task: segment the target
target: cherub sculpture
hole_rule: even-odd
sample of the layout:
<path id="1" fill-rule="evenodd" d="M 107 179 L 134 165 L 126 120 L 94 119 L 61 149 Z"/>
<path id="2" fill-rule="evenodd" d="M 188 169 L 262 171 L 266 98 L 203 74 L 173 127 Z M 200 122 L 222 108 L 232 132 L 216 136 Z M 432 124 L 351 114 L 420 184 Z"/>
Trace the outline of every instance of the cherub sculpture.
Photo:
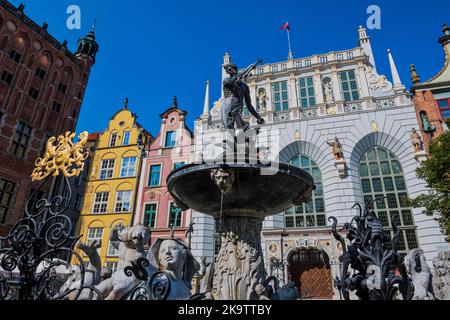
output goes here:
<path id="1" fill-rule="evenodd" d="M 144 247 L 148 242 L 150 237 L 150 232 L 149 228 L 139 225 L 129 228 L 128 229 L 120 225 L 112 228 L 110 235 L 110 240 L 113 246 L 119 250 L 119 261 L 117 271 L 112 274 L 111 278 L 105 280 L 96 287 L 102 295 L 105 300 L 121 300 L 133 289 L 140 284 L 141 281 L 133 275 L 129 276 L 125 274 L 124 268 L 131 267 L 133 262 L 145 257 L 146 255 Z"/>

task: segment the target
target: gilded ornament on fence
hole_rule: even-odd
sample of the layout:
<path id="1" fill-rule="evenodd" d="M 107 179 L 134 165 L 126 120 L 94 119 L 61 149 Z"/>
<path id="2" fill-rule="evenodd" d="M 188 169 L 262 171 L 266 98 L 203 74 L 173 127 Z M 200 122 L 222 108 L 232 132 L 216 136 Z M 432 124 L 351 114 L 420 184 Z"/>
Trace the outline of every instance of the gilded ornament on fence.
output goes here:
<path id="1" fill-rule="evenodd" d="M 36 167 L 31 176 L 33 181 L 41 181 L 51 175 L 57 176 L 61 173 L 67 177 L 72 177 L 77 176 L 84 170 L 84 162 L 90 154 L 84 151 L 84 145 L 86 144 L 88 137 L 88 132 L 84 132 L 79 135 L 79 140 L 76 144 L 72 142 L 76 135 L 75 133 L 67 132 L 66 134 L 58 137 L 52 137 L 47 141 L 45 156 L 36 160 Z"/>

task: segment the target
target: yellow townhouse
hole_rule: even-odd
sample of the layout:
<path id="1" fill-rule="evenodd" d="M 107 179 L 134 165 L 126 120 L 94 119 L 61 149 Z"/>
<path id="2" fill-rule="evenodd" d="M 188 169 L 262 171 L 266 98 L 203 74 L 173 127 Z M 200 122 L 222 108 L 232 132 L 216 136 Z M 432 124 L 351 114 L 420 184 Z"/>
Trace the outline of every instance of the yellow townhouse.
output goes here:
<path id="1" fill-rule="evenodd" d="M 115 271 L 118 263 L 118 253 L 110 243 L 109 239 L 110 229 L 119 224 L 130 227 L 133 214 L 142 154 L 146 143 L 151 143 L 153 137 L 138 124 L 136 115 L 127 108 L 128 101 L 126 100 L 123 108 L 110 119 L 109 126 L 104 132 L 99 134 L 90 172 L 78 227 L 78 231 L 82 242 L 89 244 L 96 240 L 102 239 L 102 246 L 99 251 L 103 267 L 108 267 Z M 89 259 L 83 252 L 78 251 L 86 263 Z"/>

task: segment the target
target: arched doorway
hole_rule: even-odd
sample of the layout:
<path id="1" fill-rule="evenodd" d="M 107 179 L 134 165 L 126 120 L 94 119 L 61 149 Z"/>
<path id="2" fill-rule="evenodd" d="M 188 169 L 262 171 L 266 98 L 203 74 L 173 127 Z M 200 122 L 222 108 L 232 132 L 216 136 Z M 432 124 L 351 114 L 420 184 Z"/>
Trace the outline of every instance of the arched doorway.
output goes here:
<path id="1" fill-rule="evenodd" d="M 288 270 L 291 281 L 294 281 L 301 294 L 302 299 L 332 299 L 333 295 L 332 274 L 328 255 L 324 252 L 317 249 L 300 249 L 293 253 L 292 253 L 288 259 Z"/>

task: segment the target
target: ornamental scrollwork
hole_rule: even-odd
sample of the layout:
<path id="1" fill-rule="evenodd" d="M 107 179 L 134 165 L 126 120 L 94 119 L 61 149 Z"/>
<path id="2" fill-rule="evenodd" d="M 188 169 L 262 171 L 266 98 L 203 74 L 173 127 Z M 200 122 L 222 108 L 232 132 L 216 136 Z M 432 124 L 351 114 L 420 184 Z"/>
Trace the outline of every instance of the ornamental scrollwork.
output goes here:
<path id="1" fill-rule="evenodd" d="M 88 157 L 89 154 L 83 149 L 88 139 L 88 132 L 84 132 L 79 135 L 79 141 L 76 143 L 72 142 L 76 135 L 75 133 L 68 132 L 64 135 L 60 135 L 57 139 L 56 137 L 51 137 L 46 144 L 46 151 L 44 157 L 37 159 L 35 164 L 36 166 L 31 176 L 33 181 L 42 181 L 51 175 L 57 176 L 61 173 L 67 177 L 74 177 L 79 175 L 84 169 L 84 162 Z"/>

